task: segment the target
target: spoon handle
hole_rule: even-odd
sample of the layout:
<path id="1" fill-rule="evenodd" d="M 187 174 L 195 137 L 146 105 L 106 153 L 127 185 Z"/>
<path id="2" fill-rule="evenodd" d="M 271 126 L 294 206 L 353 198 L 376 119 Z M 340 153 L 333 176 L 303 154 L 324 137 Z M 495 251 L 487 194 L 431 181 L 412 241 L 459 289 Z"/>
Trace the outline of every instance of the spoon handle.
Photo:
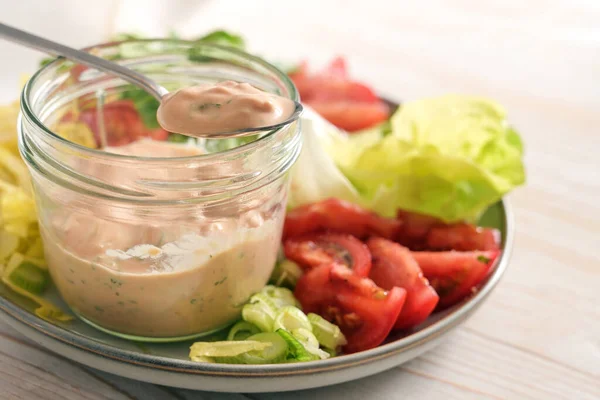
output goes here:
<path id="1" fill-rule="evenodd" d="M 0 37 L 33 49 L 39 50 L 48 54 L 56 56 L 62 56 L 68 59 L 98 70 L 115 75 L 145 90 L 159 100 L 168 92 L 165 88 L 141 74 L 121 65 L 93 55 L 49 40 L 29 33 L 4 24 L 0 23 Z"/>

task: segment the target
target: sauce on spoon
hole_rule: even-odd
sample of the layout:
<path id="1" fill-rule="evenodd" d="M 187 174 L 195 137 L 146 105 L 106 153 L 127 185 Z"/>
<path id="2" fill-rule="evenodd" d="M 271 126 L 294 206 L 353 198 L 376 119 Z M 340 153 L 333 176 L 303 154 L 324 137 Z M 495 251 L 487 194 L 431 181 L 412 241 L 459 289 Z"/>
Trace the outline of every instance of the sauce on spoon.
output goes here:
<path id="1" fill-rule="evenodd" d="M 201 84 L 184 88 L 164 96 L 157 113 L 157 118 L 160 125 L 166 130 L 194 137 L 205 136 L 212 134 L 270 126 L 286 121 L 294 112 L 296 105 L 292 100 L 260 90 L 247 83 L 242 83 L 231 81 L 224 81 L 214 84 Z"/>

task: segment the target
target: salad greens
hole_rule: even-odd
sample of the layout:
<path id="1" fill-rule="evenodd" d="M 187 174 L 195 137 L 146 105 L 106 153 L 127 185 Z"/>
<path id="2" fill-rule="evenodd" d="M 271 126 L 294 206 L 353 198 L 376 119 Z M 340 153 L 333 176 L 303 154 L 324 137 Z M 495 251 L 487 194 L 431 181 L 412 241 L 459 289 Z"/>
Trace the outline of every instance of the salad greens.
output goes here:
<path id="1" fill-rule="evenodd" d="M 485 210 L 513 188 L 526 182 L 522 160 L 523 146 L 518 134 L 506 121 L 504 109 L 492 101 L 468 96 L 449 95 L 405 103 L 390 118 L 389 133 L 384 125 L 350 135 L 344 133 L 324 121 L 316 122 L 320 117 L 312 113 L 305 115 L 309 122 L 302 121 L 305 137 L 305 148 L 293 170 L 290 203 L 291 207 L 332 197 L 336 197 L 362 205 L 384 216 L 393 216 L 399 208 L 436 217 L 447 222 L 476 220 Z"/>
<path id="2" fill-rule="evenodd" d="M 129 84 L 129 88 L 122 93 L 121 98 L 132 100 L 145 126 L 149 129 L 154 129 L 161 128 L 157 120 L 157 112 L 160 102 L 155 98 L 143 90 Z"/>
<path id="3" fill-rule="evenodd" d="M 271 276 L 270 281 L 273 285 L 280 287 L 285 287 L 293 289 L 295 287 L 298 280 L 302 275 L 303 271 L 299 265 L 290 260 L 284 258 L 279 262 L 276 265 Z"/>
<path id="4" fill-rule="evenodd" d="M 288 201 L 288 207 L 293 208 L 300 205 L 317 202 L 326 198 L 334 197 L 356 203 L 362 204 L 359 192 L 337 166 L 334 159 L 326 150 L 334 147 L 334 142 L 341 142 L 344 137 L 344 133 L 332 124 L 327 121 L 307 106 L 304 106 L 304 111 L 301 117 L 301 127 L 303 135 L 303 145 L 300 156 L 291 171 L 291 183 Z"/>
<path id="5" fill-rule="evenodd" d="M 231 327 L 226 341 L 216 342 L 195 342 L 190 349 L 190 359 L 194 361 L 225 363 L 254 364 L 309 361 L 328 358 L 346 343 L 345 337 L 337 326 L 314 314 L 307 315 L 302 312 L 297 301 L 289 289 L 268 285 L 259 292 L 253 295 L 242 310 L 242 320 Z"/>
<path id="6" fill-rule="evenodd" d="M 124 99 L 132 100 L 144 123 L 147 128 L 152 129 L 160 128 L 156 115 L 160 102 L 143 90 L 134 86 L 130 86 L 122 93 L 121 98 Z M 239 35 L 221 30 L 216 30 L 193 40 L 198 43 L 213 43 L 243 49 L 245 45 L 243 38 Z M 120 45 L 120 57 L 135 57 L 145 55 L 148 51 L 145 43 L 124 43 Z M 143 39 L 143 36 L 129 33 L 122 33 L 113 38 L 114 41 L 123 41 L 128 40 Z M 169 140 L 173 142 L 185 142 L 190 138 L 177 134 L 171 134 Z M 191 61 L 201 61 L 192 50 L 188 56 Z M 220 146 L 228 148 L 233 147 L 240 144 L 236 143 L 219 143 Z M 171 33 L 170 38 L 175 39 L 179 38 L 177 34 Z M 228 139 L 231 141 L 235 139 Z"/>

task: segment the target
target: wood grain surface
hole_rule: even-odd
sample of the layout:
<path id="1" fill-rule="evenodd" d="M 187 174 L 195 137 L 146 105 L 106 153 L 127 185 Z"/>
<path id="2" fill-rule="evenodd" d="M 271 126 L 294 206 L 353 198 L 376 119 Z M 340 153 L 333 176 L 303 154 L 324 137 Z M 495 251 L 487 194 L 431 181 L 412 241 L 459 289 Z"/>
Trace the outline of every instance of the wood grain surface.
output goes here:
<path id="1" fill-rule="evenodd" d="M 493 97 L 506 106 L 511 119 L 525 140 L 528 184 L 509 196 L 516 213 L 517 231 L 515 252 L 506 276 L 489 299 L 470 320 L 438 348 L 409 363 L 378 375 L 338 386 L 284 394 L 222 394 L 177 390 L 129 380 L 83 367 L 29 341 L 0 323 L 0 399 L 325 399 L 600 399 L 600 156 L 600 1 L 559 1 L 375 1 L 173 1 L 170 11 L 161 13 L 158 0 L 116 2 L 109 30 L 137 29 L 152 34 L 162 34 L 175 26 L 185 34 L 194 34 L 221 26 L 243 33 L 255 52 L 284 60 L 308 57 L 318 65 L 338 54 L 347 56 L 353 75 L 372 84 L 385 96 L 405 100 L 451 92 L 467 93 Z M 6 70 L 3 86 L 16 97 L 11 81 L 22 71 Z M 144 11 L 139 7 L 146 3 L 160 11 Z"/>

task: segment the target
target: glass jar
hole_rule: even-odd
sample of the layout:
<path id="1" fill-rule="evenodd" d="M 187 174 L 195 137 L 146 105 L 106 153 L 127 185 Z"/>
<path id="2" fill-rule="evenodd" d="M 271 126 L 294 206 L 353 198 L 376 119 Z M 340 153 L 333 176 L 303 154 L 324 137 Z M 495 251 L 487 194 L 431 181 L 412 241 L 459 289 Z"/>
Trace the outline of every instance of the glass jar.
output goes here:
<path id="1" fill-rule="evenodd" d="M 256 140 L 224 151 L 171 158 L 115 154 L 76 144 L 59 136 L 54 128 L 69 115 L 91 109 L 99 128 L 111 110 L 126 98 L 134 99 L 141 93 L 120 79 L 58 59 L 37 72 L 27 84 L 23 92 L 19 142 L 20 151 L 31 173 L 45 253 L 52 279 L 66 303 L 81 319 L 107 332 L 132 339 L 162 341 L 185 339 L 213 332 L 230 324 L 240 317 L 241 306 L 267 283 L 275 263 L 280 243 L 288 190 L 288 170 L 299 156 L 301 141 L 298 120 L 262 134 Z M 212 45 L 173 40 L 148 40 L 101 45 L 88 50 L 147 74 L 170 90 L 198 83 L 231 80 L 249 83 L 266 91 L 298 100 L 297 90 L 285 74 L 266 62 L 243 52 Z M 116 128 L 107 131 L 106 142 L 120 144 L 130 132 Z M 148 130 L 140 136 L 153 136 L 156 131 Z"/>

